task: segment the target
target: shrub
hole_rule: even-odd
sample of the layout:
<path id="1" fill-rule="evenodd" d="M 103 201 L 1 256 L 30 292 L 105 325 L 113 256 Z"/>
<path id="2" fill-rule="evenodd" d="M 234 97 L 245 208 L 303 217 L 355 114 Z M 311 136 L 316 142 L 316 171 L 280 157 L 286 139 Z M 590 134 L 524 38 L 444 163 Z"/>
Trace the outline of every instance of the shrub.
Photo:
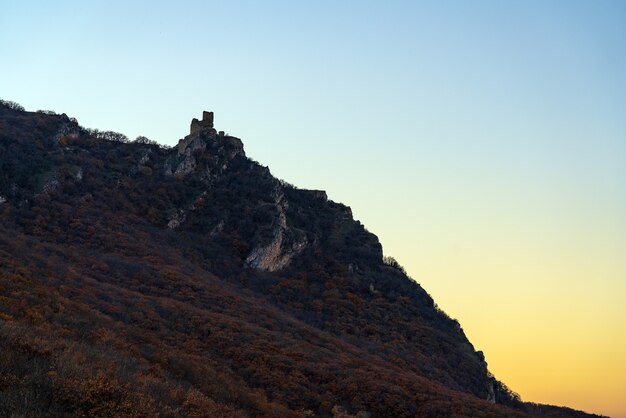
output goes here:
<path id="1" fill-rule="evenodd" d="M 160 145 L 155 141 L 150 139 L 144 136 L 138 136 L 133 142 L 135 143 L 149 145 Z"/>
<path id="2" fill-rule="evenodd" d="M 124 134 L 112 131 L 101 131 L 97 129 L 92 129 L 86 128 L 87 132 L 92 136 L 96 138 L 114 142 L 125 143 L 129 143 L 130 141 L 128 137 Z"/>
<path id="3" fill-rule="evenodd" d="M 25 111 L 25 108 L 17 102 L 5 100 L 0 99 L 0 104 L 5 106 L 13 110 L 21 111 Z"/>
<path id="4" fill-rule="evenodd" d="M 394 258 L 390 256 L 384 256 L 383 259 L 383 264 L 390 267 L 394 268 L 400 271 L 404 274 L 406 275 L 406 271 L 402 265 Z"/>

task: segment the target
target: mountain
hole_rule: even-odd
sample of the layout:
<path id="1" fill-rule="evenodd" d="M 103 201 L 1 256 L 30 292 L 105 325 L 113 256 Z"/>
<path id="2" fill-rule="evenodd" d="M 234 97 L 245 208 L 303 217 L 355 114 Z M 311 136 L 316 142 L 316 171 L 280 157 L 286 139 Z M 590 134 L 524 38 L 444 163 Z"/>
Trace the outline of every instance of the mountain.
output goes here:
<path id="1" fill-rule="evenodd" d="M 458 323 L 441 311 L 423 288 L 407 276 L 396 260 L 384 257 L 379 239 L 353 218 L 349 207 L 329 200 L 323 191 L 299 189 L 272 176 L 269 169 L 247 157 L 240 139 L 215 130 L 210 111 L 192 121 L 190 133 L 171 149 L 141 137 L 132 142 L 120 133 L 84 129 L 74 119 L 51 112 L 26 112 L 13 102 L 1 102 L 0 119 L 0 416 L 23 416 L 396 417 L 528 417 L 577 417 L 592 416 L 572 409 L 526 403 L 489 373 L 483 354 L 475 350 Z"/>

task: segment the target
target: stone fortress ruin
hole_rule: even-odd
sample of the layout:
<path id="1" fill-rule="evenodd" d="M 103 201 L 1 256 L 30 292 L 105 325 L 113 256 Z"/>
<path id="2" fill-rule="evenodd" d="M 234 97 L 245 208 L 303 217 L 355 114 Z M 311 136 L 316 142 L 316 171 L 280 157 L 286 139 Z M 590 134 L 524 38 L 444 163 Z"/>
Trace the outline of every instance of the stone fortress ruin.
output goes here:
<path id="1" fill-rule="evenodd" d="M 214 128 L 214 112 L 203 111 L 203 116 L 201 121 L 195 118 L 192 120 L 190 128 L 190 135 L 200 131 L 207 128 Z"/>
<path id="2" fill-rule="evenodd" d="M 200 120 L 193 118 L 190 127 L 190 132 L 189 136 L 205 131 L 209 131 L 209 135 L 213 135 L 217 134 L 220 136 L 225 136 L 224 130 L 217 132 L 214 128 L 214 113 L 207 111 L 203 111 L 203 115 L 202 120 Z"/>

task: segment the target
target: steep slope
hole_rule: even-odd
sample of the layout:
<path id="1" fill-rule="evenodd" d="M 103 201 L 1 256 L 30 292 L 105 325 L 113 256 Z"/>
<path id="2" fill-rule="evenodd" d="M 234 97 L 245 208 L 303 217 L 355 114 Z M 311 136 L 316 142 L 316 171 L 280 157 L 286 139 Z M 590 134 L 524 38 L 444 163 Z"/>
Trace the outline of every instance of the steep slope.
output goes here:
<path id="1" fill-rule="evenodd" d="M 290 416 L 587 416 L 576 411 L 525 404 L 489 373 L 482 353 L 476 352 L 458 323 L 437 309 L 431 297 L 394 263 L 383 259 L 380 241 L 353 218 L 349 207 L 328 200 L 324 192 L 298 189 L 274 178 L 268 169 L 246 157 L 241 140 L 213 129 L 213 115 L 206 111 L 201 121 L 193 120 L 190 134 L 170 150 L 144 140 L 129 142 L 120 134 L 85 130 L 65 115 L 24 112 L 0 105 L 0 332 L 3 336 L 0 358 L 0 416 L 12 413 L 56 416 L 66 414 L 107 415 Z"/>

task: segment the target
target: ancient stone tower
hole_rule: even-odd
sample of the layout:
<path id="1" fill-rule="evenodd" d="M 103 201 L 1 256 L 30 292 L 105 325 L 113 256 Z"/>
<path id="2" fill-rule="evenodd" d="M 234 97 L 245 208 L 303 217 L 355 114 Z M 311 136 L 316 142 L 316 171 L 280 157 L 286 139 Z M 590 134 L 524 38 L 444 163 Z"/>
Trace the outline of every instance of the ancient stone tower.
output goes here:
<path id="1" fill-rule="evenodd" d="M 212 129 L 213 127 L 214 116 L 213 112 L 204 111 L 202 120 L 200 122 L 197 118 L 192 119 L 190 130 L 190 134 L 193 134 L 201 130 L 209 128 Z"/>

